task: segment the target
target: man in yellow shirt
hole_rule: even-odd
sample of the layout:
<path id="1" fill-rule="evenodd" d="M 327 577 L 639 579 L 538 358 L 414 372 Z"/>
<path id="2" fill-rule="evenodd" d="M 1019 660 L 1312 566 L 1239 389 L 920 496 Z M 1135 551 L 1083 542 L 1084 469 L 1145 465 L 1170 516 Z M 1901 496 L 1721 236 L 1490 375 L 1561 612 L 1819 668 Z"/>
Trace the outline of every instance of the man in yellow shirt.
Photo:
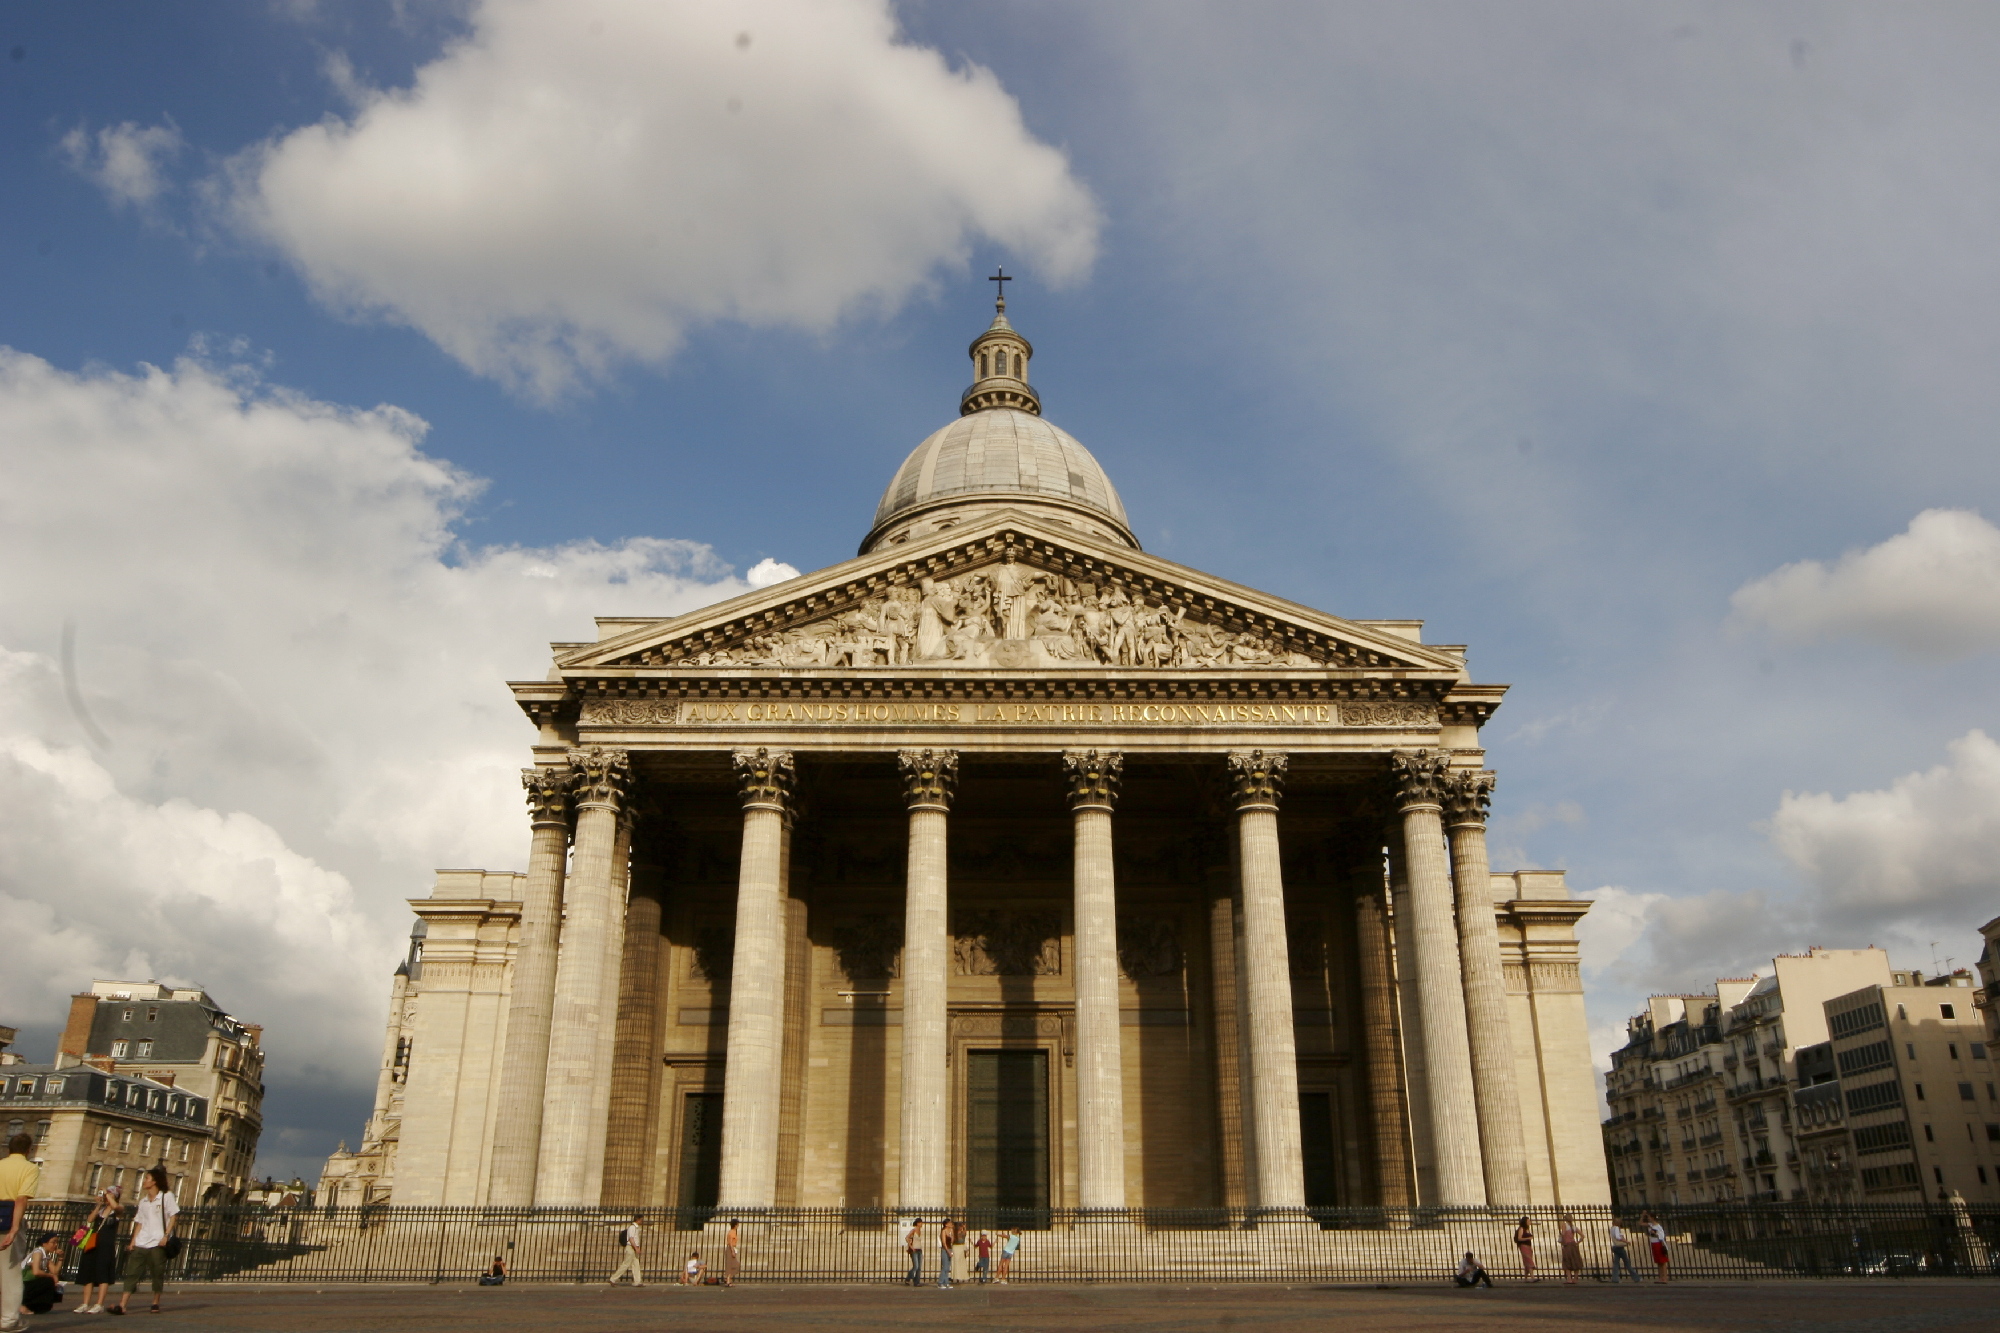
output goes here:
<path id="1" fill-rule="evenodd" d="M 25 1225 L 26 1207 L 39 1185 L 39 1167 L 29 1158 L 35 1146 L 33 1137 L 25 1133 L 15 1134 L 8 1144 L 8 1155 L 0 1161 L 0 1333 L 13 1333 L 28 1327 L 20 1311 L 23 1290 L 22 1267 L 28 1247 Z"/>

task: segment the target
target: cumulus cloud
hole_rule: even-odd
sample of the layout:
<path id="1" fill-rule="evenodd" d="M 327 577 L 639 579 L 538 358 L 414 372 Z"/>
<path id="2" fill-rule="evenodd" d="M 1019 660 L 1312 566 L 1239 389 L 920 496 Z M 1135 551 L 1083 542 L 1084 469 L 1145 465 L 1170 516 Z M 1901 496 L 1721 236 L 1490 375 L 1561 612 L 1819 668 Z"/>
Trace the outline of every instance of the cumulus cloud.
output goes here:
<path id="1" fill-rule="evenodd" d="M 672 355 L 689 326 L 721 320 L 824 331 L 855 310 L 892 308 L 981 239 L 1012 249 L 1059 282 L 1085 271 L 1096 252 L 1097 209 L 1060 152 L 1030 135 L 1015 101 L 983 67 L 951 68 L 938 52 L 902 41 L 887 0 L 796 0 L 664 6 L 645 0 L 485 0 L 472 10 L 467 33 L 399 90 L 350 89 L 361 100 L 353 114 L 287 133 L 242 154 L 223 189 L 238 225 L 286 255 L 328 305 L 411 324 L 473 370 L 546 399 L 627 360 L 657 363 Z"/>
<path id="2" fill-rule="evenodd" d="M 1927 941 L 1927 932 L 1943 930 L 1960 937 L 2000 911 L 2000 744 L 1978 729 L 1950 742 L 1945 763 L 1897 778 L 1888 787 L 1836 797 L 1828 793 L 1786 793 L 1769 826 L 1771 840 L 1813 887 L 1817 919 L 1855 935 L 1877 935 L 1885 947 L 1893 938 L 1911 949 Z"/>
<path id="3" fill-rule="evenodd" d="M 1731 603 L 1738 621 L 1767 628 L 1783 640 L 1802 642 L 1848 637 L 1881 642 L 1913 657 L 1959 658 L 2000 646 L 2000 531 L 1975 512 L 1940 508 L 1918 513 L 1905 531 L 1873 546 L 1848 551 L 1830 566 L 1814 559 L 1791 563 L 1736 590 Z"/>
<path id="4" fill-rule="evenodd" d="M 754 564 L 745 574 L 745 580 L 752 588 L 762 588 L 799 577 L 801 572 L 789 564 L 767 557 Z"/>
<path id="5" fill-rule="evenodd" d="M 144 208 L 151 205 L 172 186 L 166 174 L 166 163 L 184 149 L 186 143 L 178 127 L 170 120 L 161 125 L 145 127 L 129 121 L 90 132 L 80 125 L 60 138 L 58 146 L 72 168 L 98 185 L 115 204 Z"/>
<path id="6" fill-rule="evenodd" d="M 533 735 L 502 683 L 545 670 L 549 640 L 587 637 L 591 615 L 675 614 L 747 589 L 704 546 L 655 538 L 537 548 L 465 546 L 453 526 L 480 483 L 420 449 L 425 423 L 391 406 L 358 411 L 286 393 L 240 368 L 189 363 L 137 374 L 64 372 L 34 357 L 0 348 L 0 564 L 9 574 L 0 621 L 0 896 L 12 963 L 0 973 L 0 1012 L 27 1028 L 59 1022 L 67 994 L 97 975 L 199 982 L 241 1017 L 268 1025 L 274 1141 L 300 1144 L 294 1170 L 345 1132 L 371 1086 L 388 975 L 410 918 L 402 899 L 426 895 L 435 865 L 521 866 L 526 846 L 518 773 Z M 77 714 L 71 693 L 103 734 L 98 744 Z"/>

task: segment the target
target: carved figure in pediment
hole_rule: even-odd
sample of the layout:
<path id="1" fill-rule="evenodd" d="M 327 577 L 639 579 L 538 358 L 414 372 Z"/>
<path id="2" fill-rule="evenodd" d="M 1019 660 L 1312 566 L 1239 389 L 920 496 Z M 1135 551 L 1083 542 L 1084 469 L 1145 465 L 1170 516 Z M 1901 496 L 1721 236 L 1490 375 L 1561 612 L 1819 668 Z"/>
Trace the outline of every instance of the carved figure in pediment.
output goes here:
<path id="1" fill-rule="evenodd" d="M 1107 637 L 1105 662 L 1115 665 L 1131 665 L 1133 661 L 1133 623 L 1135 610 L 1130 599 L 1119 585 L 1113 584 L 1105 593 L 1102 601 L 1110 626 Z"/>
<path id="2" fill-rule="evenodd" d="M 1042 578 L 1041 574 L 1031 567 L 1019 564 L 1010 552 L 992 572 L 994 632 L 998 638 L 1024 640 L 1030 637 L 1030 613 L 1033 608 L 1034 593 Z"/>
<path id="3" fill-rule="evenodd" d="M 831 943 L 843 975 L 850 981 L 890 979 L 900 975 L 900 955 L 902 944 L 902 925 L 899 919 L 884 913 L 847 918 L 836 922 L 831 932 Z"/>
<path id="4" fill-rule="evenodd" d="M 943 656 L 946 633 L 957 618 L 957 594 L 951 580 L 935 580 L 926 578 L 921 581 L 919 606 L 916 631 L 916 660 L 933 660 Z"/>
<path id="5" fill-rule="evenodd" d="M 912 660 L 915 647 L 917 613 L 915 607 L 901 596 L 893 595 L 884 602 L 879 620 L 880 633 L 890 642 L 892 665 L 906 665 Z M 909 590 L 897 589 L 898 594 Z"/>
<path id="6" fill-rule="evenodd" d="M 1117 920 L 1118 956 L 1121 970 L 1127 978 L 1135 980 L 1178 975 L 1182 965 L 1182 956 L 1178 942 L 1176 924 L 1171 918 L 1120 914 Z"/>
<path id="7" fill-rule="evenodd" d="M 971 976 L 1016 976 L 1057 975 L 1061 972 L 1060 919 L 1055 913 L 1039 912 L 964 910 L 954 914 L 952 926 L 955 974 Z"/>
<path id="8" fill-rule="evenodd" d="M 717 924 L 700 927 L 695 933 L 690 964 L 690 976 L 695 979 L 718 983 L 730 981 L 733 968 L 734 931 L 731 926 Z"/>

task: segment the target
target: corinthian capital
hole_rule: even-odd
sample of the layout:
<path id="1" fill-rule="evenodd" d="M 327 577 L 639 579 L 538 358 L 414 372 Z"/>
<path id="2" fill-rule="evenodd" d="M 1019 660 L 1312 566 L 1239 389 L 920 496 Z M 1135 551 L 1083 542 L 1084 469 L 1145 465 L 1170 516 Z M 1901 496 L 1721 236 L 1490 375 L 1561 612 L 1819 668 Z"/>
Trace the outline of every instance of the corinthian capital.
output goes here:
<path id="1" fill-rule="evenodd" d="M 1063 762 L 1070 806 L 1073 810 L 1091 807 L 1111 808 L 1116 802 L 1122 783 L 1122 753 L 1087 749 L 1064 751 Z"/>
<path id="2" fill-rule="evenodd" d="M 1447 776 L 1444 791 L 1445 823 L 1449 826 L 1486 824 L 1497 776 L 1494 772 L 1460 770 Z"/>
<path id="3" fill-rule="evenodd" d="M 574 796 L 578 805 L 604 805 L 616 810 L 622 808 L 631 786 L 629 751 L 596 745 L 569 751 L 568 757 L 572 775 Z"/>
<path id="4" fill-rule="evenodd" d="M 569 799 L 573 778 L 573 770 L 529 768 L 522 770 L 522 780 L 532 824 L 567 824 Z"/>
<path id="5" fill-rule="evenodd" d="M 1289 758 L 1282 752 L 1269 752 L 1258 749 L 1247 751 L 1232 751 L 1226 756 L 1236 809 L 1276 808 L 1282 795 Z"/>
<path id="6" fill-rule="evenodd" d="M 1431 749 L 1392 751 L 1389 757 L 1390 772 L 1395 788 L 1398 805 L 1404 809 L 1419 806 L 1441 806 L 1449 760 L 1444 753 Z"/>
<path id="7" fill-rule="evenodd" d="M 898 752 L 898 769 L 903 782 L 906 802 L 910 808 L 935 808 L 948 810 L 954 797 L 958 772 L 959 752 L 951 749 L 905 749 Z"/>
<path id="8" fill-rule="evenodd" d="M 793 754 L 789 751 L 760 748 L 753 750 L 737 750 L 731 757 L 739 786 L 739 794 L 744 808 L 775 808 L 789 815 L 795 777 Z"/>

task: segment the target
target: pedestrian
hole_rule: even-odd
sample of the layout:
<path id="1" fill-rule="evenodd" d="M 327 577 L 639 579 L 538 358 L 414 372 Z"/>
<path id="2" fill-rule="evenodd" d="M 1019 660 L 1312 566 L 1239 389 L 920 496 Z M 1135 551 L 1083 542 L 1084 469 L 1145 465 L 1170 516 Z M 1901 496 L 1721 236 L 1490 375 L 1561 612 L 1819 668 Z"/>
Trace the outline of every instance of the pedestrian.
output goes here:
<path id="1" fill-rule="evenodd" d="M 723 1286 L 727 1288 L 733 1288 L 735 1279 L 740 1271 L 740 1224 L 738 1219 L 731 1218 L 726 1235 Z"/>
<path id="2" fill-rule="evenodd" d="M 1528 1217 L 1522 1216 L 1514 1233 L 1513 1240 L 1520 1254 L 1524 1277 L 1533 1282 L 1538 1282 L 1539 1278 L 1535 1277 L 1535 1262 L 1533 1250 L 1533 1231 Z"/>
<path id="3" fill-rule="evenodd" d="M 920 1285 L 921 1279 L 923 1248 L 922 1228 L 924 1224 L 922 1218 L 913 1218 L 905 1233 L 904 1240 L 909 1265 L 905 1280 L 907 1285 L 914 1287 Z"/>
<path id="4" fill-rule="evenodd" d="M 618 1245 L 622 1253 L 621 1261 L 608 1280 L 609 1285 L 616 1285 L 621 1277 L 629 1273 L 633 1287 L 642 1287 L 644 1283 L 642 1261 L 643 1235 L 642 1218 L 636 1214 L 618 1234 Z"/>
<path id="5" fill-rule="evenodd" d="M 174 1196 L 167 1188 L 167 1175 L 164 1166 L 156 1165 L 147 1169 L 141 1178 L 142 1196 L 135 1208 L 132 1236 L 123 1263 L 123 1290 L 118 1304 L 106 1313 L 124 1315 L 130 1297 L 143 1282 L 150 1282 L 153 1298 L 151 1311 L 161 1311 L 161 1298 L 176 1215 L 181 1210 Z"/>
<path id="6" fill-rule="evenodd" d="M 1583 1260 L 1580 1243 L 1582 1238 L 1571 1215 L 1564 1214 L 1561 1219 L 1561 1225 L 1558 1236 L 1565 1285 L 1574 1285 L 1578 1283 L 1583 1265 Z"/>
<path id="7" fill-rule="evenodd" d="M 81 1230 L 76 1281 L 82 1292 L 82 1303 L 72 1310 L 76 1313 L 102 1313 L 104 1300 L 110 1295 L 118 1274 L 118 1246 L 122 1216 L 122 1189 L 114 1185 L 98 1191 Z"/>
<path id="8" fill-rule="evenodd" d="M 997 1279 L 1000 1284 L 1008 1284 L 1010 1280 L 1011 1264 L 1021 1245 L 1022 1238 L 1019 1232 L 1010 1228 L 1002 1233 L 1002 1239 L 998 1269 Z"/>
<path id="9" fill-rule="evenodd" d="M 28 1247 L 23 1230 L 27 1205 L 39 1185 L 39 1167 L 29 1158 L 35 1147 L 34 1138 L 26 1133 L 17 1133 L 8 1140 L 6 1157 L 0 1159 L 0 1329 L 12 1333 L 27 1327 L 21 1312 L 22 1274 Z"/>
<path id="10" fill-rule="evenodd" d="M 1621 1271 L 1632 1278 L 1635 1284 L 1639 1281 L 1629 1256 L 1629 1239 L 1618 1219 L 1614 1217 L 1609 1225 L 1609 1237 L 1613 1279 L 1614 1285 L 1621 1280 Z"/>
<path id="11" fill-rule="evenodd" d="M 954 1247 L 958 1240 L 954 1222 L 947 1217 L 940 1226 L 940 1271 L 937 1285 L 942 1289 L 951 1289 L 952 1285 L 951 1272 Z"/>
<path id="12" fill-rule="evenodd" d="M 1479 1265 L 1471 1251 L 1464 1253 L 1463 1259 L 1453 1280 L 1456 1286 L 1463 1288 L 1470 1288 L 1482 1284 L 1491 1290 L 1493 1284 L 1489 1275 L 1483 1266 Z"/>
<path id="13" fill-rule="evenodd" d="M 1648 1240 L 1652 1259 L 1656 1266 L 1656 1281 L 1663 1284 L 1669 1282 L 1669 1270 L 1670 1258 L 1665 1227 L 1648 1211 L 1641 1218 Z"/>
<path id="14" fill-rule="evenodd" d="M 699 1286 L 702 1282 L 705 1266 L 698 1252 L 691 1252 L 684 1264 L 684 1270 L 681 1283 L 687 1286 Z"/>
<path id="15" fill-rule="evenodd" d="M 976 1270 L 979 1282 L 983 1284 L 991 1281 L 992 1256 L 993 1242 L 986 1231 L 982 1230 L 977 1241 L 973 1247 L 977 1253 Z"/>
<path id="16" fill-rule="evenodd" d="M 477 1285 L 488 1286 L 503 1286 L 508 1274 L 508 1266 L 503 1256 L 496 1253 L 488 1270 L 479 1276 Z"/>
<path id="17" fill-rule="evenodd" d="M 29 1270 L 23 1280 L 22 1308 L 36 1314 L 44 1314 L 58 1305 L 63 1295 L 60 1280 L 62 1264 L 60 1235 L 47 1232 L 38 1240 L 29 1257 Z"/>

